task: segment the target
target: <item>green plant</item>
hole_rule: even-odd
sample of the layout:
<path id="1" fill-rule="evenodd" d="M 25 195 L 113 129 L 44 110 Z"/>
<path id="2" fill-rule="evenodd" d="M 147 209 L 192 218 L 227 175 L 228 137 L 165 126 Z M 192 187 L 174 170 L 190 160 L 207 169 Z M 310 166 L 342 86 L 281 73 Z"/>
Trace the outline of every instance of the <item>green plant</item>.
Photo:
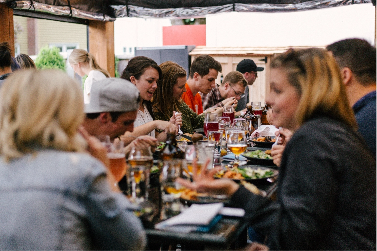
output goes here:
<path id="1" fill-rule="evenodd" d="M 118 78 L 120 77 L 120 75 L 118 71 L 118 69 L 119 61 L 120 61 L 118 57 L 115 56 L 115 77 Z"/>
<path id="2" fill-rule="evenodd" d="M 49 48 L 47 47 L 43 47 L 40 51 L 35 61 L 35 63 L 38 69 L 60 69 L 66 72 L 65 61 L 63 57 L 60 53 L 60 50 L 56 47 Z"/>

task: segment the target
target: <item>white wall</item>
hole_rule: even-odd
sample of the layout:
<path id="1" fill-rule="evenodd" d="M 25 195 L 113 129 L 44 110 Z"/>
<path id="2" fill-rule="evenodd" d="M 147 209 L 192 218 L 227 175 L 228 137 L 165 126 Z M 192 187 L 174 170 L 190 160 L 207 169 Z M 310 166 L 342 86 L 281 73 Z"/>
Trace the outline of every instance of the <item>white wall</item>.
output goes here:
<path id="1" fill-rule="evenodd" d="M 356 4 L 353 5 L 313 10 L 282 13 L 260 13 L 256 12 L 248 13 L 240 13 L 234 12 L 209 15 L 206 18 L 207 47 L 246 47 L 305 46 L 323 46 L 344 38 L 355 37 L 364 38 L 374 45 L 375 27 L 375 7 L 371 4 Z M 171 21 L 167 19 L 119 18 L 115 22 L 115 55 L 123 55 L 123 47 L 155 47 L 163 45 L 162 30 L 162 26 L 171 26 Z"/>
<path id="2" fill-rule="evenodd" d="M 118 18 L 114 24 L 114 31 L 115 55 L 123 55 L 123 47 L 146 47 L 163 46 L 162 27 L 171 25 L 170 19 L 155 19 L 133 18 Z"/>
<path id="3" fill-rule="evenodd" d="M 375 7 L 371 4 L 357 4 L 353 5 L 314 10 L 280 13 L 228 13 L 212 15 L 207 16 L 207 25 L 206 29 L 207 35 L 207 47 L 217 47 L 238 46 L 242 47 L 297 46 L 323 46 L 344 38 L 357 37 L 364 38 L 374 45 L 375 27 Z"/>

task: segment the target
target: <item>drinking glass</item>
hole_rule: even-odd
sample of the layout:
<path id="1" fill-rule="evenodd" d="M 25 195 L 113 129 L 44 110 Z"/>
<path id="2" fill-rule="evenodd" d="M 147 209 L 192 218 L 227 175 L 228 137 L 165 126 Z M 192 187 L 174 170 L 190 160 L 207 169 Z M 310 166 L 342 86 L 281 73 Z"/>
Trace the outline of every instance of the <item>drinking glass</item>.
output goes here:
<path id="1" fill-rule="evenodd" d="M 185 188 L 175 181 L 178 177 L 182 177 L 183 160 L 175 159 L 170 160 L 164 160 L 162 168 L 160 175 L 160 179 L 162 199 L 162 218 L 165 219 L 179 214 L 181 210 L 181 204 L 179 200 L 180 196 L 182 192 Z"/>
<path id="2" fill-rule="evenodd" d="M 219 130 L 219 127 L 218 118 L 216 113 L 207 113 L 204 122 L 204 127 L 203 127 L 205 135 L 208 137 L 208 131 L 212 131 Z"/>
<path id="3" fill-rule="evenodd" d="M 183 170 L 183 174 L 187 177 L 191 178 L 193 171 L 193 161 L 196 160 L 197 160 L 197 171 L 198 175 L 201 171 L 201 168 L 203 163 L 198 160 L 198 158 L 197 149 L 201 147 L 199 142 L 199 144 L 195 145 L 189 145 L 186 147 L 185 154 L 186 166 Z"/>
<path id="4" fill-rule="evenodd" d="M 148 199 L 148 194 L 150 175 L 150 170 L 153 165 L 153 156 L 151 152 L 150 147 L 138 147 L 134 146 L 131 150 L 128 158 L 128 162 L 130 166 L 127 173 L 128 185 L 128 194 L 131 198 L 131 201 L 138 203 Z"/>
<path id="5" fill-rule="evenodd" d="M 117 182 L 118 182 L 123 178 L 126 173 L 127 167 L 125 157 L 124 142 L 119 140 L 114 140 L 114 142 L 112 143 L 106 143 L 107 151 L 107 156 L 109 160 L 110 168 L 110 170 L 114 177 L 116 181 Z"/>
<path id="6" fill-rule="evenodd" d="M 233 106 L 226 106 L 222 109 L 224 109 L 222 115 L 222 117 L 228 117 L 230 118 L 230 122 L 232 125 L 235 117 L 234 113 L 234 109 Z"/>
<path id="7" fill-rule="evenodd" d="M 225 129 L 231 125 L 231 121 L 229 117 L 218 117 L 219 129 L 219 131 L 222 131 L 222 137 L 225 138 Z"/>
<path id="8" fill-rule="evenodd" d="M 263 109 L 261 105 L 261 102 L 251 102 L 254 115 L 255 115 L 258 116 L 256 115 L 262 116 Z"/>
<path id="9" fill-rule="evenodd" d="M 232 130 L 227 133 L 229 133 L 229 137 L 227 141 L 227 146 L 230 151 L 235 154 L 235 162 L 233 163 L 239 163 L 239 155 L 246 151 L 247 147 L 247 141 L 246 137 L 245 132 L 244 130 Z"/>

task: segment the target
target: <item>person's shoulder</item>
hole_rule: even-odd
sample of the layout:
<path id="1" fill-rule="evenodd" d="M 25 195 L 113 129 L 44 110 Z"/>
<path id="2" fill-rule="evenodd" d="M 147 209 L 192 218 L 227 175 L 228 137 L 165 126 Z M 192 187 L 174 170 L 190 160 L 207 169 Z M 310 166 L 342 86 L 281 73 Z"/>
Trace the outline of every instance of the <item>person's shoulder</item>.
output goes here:
<path id="1" fill-rule="evenodd" d="M 80 174 L 85 176 L 89 175 L 90 176 L 95 176 L 101 173 L 106 172 L 106 169 L 102 163 L 87 153 L 70 152 L 51 150 L 38 151 L 37 158 L 45 162 L 49 162 L 54 165 L 58 169 L 66 169 L 64 170 L 60 170 L 64 173 L 71 173 L 71 175 L 75 173 Z"/>
<path id="2" fill-rule="evenodd" d="M 88 78 L 92 78 L 98 80 L 106 78 L 106 77 L 101 71 L 95 70 L 91 70 L 88 75 Z"/>

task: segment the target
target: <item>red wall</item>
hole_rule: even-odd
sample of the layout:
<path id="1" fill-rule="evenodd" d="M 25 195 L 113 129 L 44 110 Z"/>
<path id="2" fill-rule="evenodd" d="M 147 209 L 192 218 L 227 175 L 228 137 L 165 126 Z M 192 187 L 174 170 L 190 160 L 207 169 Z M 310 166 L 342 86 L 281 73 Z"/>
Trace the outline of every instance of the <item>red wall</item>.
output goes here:
<path id="1" fill-rule="evenodd" d="M 163 27 L 163 46 L 172 45 L 185 45 L 206 46 L 206 25 L 175 25 L 171 26 Z"/>

